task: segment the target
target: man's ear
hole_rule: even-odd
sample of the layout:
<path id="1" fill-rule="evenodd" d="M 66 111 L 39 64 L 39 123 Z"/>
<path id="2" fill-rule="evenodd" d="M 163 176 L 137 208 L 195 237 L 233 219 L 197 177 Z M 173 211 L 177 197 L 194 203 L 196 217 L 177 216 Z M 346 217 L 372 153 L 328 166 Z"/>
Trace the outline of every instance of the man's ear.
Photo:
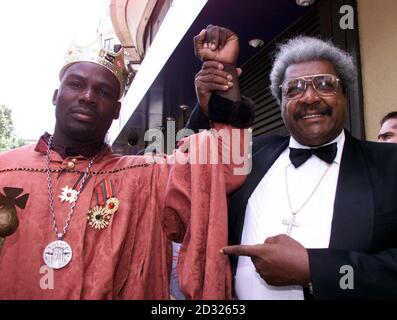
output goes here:
<path id="1" fill-rule="evenodd" d="M 121 107 L 121 102 L 119 101 L 118 100 L 117 104 L 114 117 L 113 119 L 115 120 L 119 118 L 120 111 Z"/>
<path id="2" fill-rule="evenodd" d="M 58 90 L 57 88 L 54 92 L 52 100 L 53 105 L 56 105 L 58 92 Z"/>

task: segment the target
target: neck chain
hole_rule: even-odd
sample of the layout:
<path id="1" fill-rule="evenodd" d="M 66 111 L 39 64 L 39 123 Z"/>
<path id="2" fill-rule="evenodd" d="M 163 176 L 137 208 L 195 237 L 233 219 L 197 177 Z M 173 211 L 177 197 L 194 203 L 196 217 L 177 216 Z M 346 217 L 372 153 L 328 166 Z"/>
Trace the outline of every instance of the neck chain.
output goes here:
<path id="1" fill-rule="evenodd" d="M 94 162 L 102 152 L 106 149 L 107 145 L 105 144 L 98 153 L 89 159 L 87 167 L 85 170 L 80 184 L 78 190 L 76 190 L 76 195 L 75 199 L 72 203 L 64 226 L 62 232 L 59 232 L 56 221 L 55 210 L 53 200 L 52 183 L 51 179 L 50 158 L 51 149 L 53 138 L 53 136 L 50 136 L 46 156 L 46 168 L 48 187 L 49 201 L 54 231 L 58 240 L 51 243 L 45 248 L 43 255 L 44 260 L 47 266 L 54 269 L 59 269 L 64 267 L 71 261 L 72 255 L 72 250 L 69 244 L 63 240 L 67 231 L 79 196 L 86 181 L 90 174 L 90 169 Z"/>
<path id="2" fill-rule="evenodd" d="M 332 165 L 332 164 L 329 165 L 320 178 L 318 182 L 308 197 L 297 210 L 293 210 L 291 202 L 289 190 L 288 186 L 287 171 L 288 167 L 292 164 L 289 164 L 289 165 L 285 167 L 285 177 L 286 191 L 290 212 L 291 210 L 292 217 L 288 220 L 284 219 L 282 220 L 282 224 L 287 225 L 287 230 L 285 234 L 290 235 L 293 227 L 299 227 L 299 223 L 297 222 L 296 221 L 296 215 L 302 210 L 312 197 L 320 185 L 327 173 L 330 169 Z"/>

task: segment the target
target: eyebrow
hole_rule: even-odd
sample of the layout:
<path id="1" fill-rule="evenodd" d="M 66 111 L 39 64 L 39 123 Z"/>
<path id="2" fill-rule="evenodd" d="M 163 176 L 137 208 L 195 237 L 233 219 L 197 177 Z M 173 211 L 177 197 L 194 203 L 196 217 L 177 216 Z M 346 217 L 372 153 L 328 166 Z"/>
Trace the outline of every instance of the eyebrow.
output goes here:
<path id="1" fill-rule="evenodd" d="M 96 80 L 97 84 L 98 85 L 106 88 L 110 90 L 114 90 L 117 91 L 117 88 L 111 85 L 107 82 L 99 80 Z M 76 73 L 72 72 L 74 73 L 70 73 L 64 78 L 75 78 L 79 80 L 84 81 L 86 78 L 78 73 L 77 71 Z"/>
<path id="2" fill-rule="evenodd" d="M 391 131 L 385 131 L 387 132 L 383 132 L 378 134 L 378 138 L 387 136 L 388 135 L 395 135 L 395 133 Z"/>

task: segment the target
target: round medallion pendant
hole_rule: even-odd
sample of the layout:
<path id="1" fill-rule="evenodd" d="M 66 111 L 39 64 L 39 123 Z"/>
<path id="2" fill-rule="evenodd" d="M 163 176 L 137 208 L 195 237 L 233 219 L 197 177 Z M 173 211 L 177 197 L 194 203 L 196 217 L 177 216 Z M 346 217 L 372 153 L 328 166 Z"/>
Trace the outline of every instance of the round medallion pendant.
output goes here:
<path id="1" fill-rule="evenodd" d="M 72 250 L 68 243 L 62 240 L 58 240 L 48 244 L 43 253 L 43 257 L 45 264 L 49 267 L 53 269 L 60 269 L 64 267 L 71 261 L 72 257 Z"/>

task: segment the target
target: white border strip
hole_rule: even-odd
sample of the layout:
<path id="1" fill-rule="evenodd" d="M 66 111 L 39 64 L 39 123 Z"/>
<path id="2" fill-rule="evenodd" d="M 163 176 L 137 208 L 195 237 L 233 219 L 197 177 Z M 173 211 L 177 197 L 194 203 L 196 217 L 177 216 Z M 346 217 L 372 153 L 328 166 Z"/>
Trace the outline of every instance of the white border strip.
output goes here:
<path id="1" fill-rule="evenodd" d="M 134 79 L 122 103 L 122 107 L 119 120 L 112 123 L 108 136 L 111 144 L 113 143 L 122 129 L 137 107 L 175 49 L 196 18 L 207 2 L 209 0 L 174 0 L 163 21 L 139 68 L 139 70 Z"/>

